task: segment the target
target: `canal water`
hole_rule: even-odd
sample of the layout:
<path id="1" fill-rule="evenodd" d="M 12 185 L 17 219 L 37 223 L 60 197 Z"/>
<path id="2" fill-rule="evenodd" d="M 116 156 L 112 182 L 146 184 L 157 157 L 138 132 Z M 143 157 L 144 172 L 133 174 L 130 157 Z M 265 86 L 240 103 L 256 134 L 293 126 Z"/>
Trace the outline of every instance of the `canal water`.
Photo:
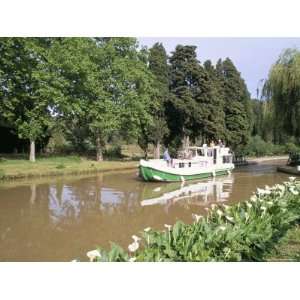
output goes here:
<path id="1" fill-rule="evenodd" d="M 131 235 L 138 234 L 146 227 L 158 229 L 164 228 L 164 224 L 174 224 L 177 220 L 192 223 L 192 213 L 205 214 L 205 207 L 209 207 L 213 203 L 224 203 L 228 204 L 247 199 L 257 187 L 263 187 L 287 180 L 288 175 L 276 172 L 276 165 L 285 163 L 285 161 L 274 161 L 238 168 L 231 175 L 204 180 L 181 183 L 145 183 L 138 179 L 136 170 L 101 174 L 90 176 L 55 177 L 26 181 L 2 182 L 0 186 L 0 261 L 69 261 L 75 259 L 86 260 L 86 251 L 94 249 L 98 245 L 107 249 L 112 241 L 125 247 L 132 242 Z"/>

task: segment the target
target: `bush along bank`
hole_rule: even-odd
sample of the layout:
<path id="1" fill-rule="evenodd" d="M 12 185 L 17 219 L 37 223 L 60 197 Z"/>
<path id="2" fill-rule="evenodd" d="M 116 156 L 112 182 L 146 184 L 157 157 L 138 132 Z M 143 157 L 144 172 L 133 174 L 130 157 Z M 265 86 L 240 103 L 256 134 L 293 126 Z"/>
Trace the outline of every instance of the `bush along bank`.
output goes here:
<path id="1" fill-rule="evenodd" d="M 288 181 L 271 187 L 267 186 L 263 189 L 258 189 L 249 200 L 230 206 L 224 205 L 212 205 L 206 216 L 193 215 L 194 224 L 185 224 L 179 220 L 174 226 L 165 224 L 165 231 L 157 231 L 147 227 L 139 236 L 132 236 L 133 241 L 126 250 L 113 243 L 109 252 L 100 248 L 87 252 L 90 261 L 147 261 L 151 262 L 184 261 L 263 261 L 265 256 L 271 251 L 282 236 L 300 220 L 300 182 L 293 177 Z"/>

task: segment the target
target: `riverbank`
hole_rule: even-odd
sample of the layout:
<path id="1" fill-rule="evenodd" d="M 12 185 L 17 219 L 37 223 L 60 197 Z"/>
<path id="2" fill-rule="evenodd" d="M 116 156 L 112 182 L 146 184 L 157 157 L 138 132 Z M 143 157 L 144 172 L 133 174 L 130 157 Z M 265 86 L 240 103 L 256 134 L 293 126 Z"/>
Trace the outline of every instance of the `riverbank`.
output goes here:
<path id="1" fill-rule="evenodd" d="M 97 162 L 93 160 L 77 156 L 66 156 L 62 157 L 59 156 L 55 157 L 38 158 L 34 164 L 26 159 L 10 157 L 6 158 L 5 157 L 0 159 L 0 180 L 4 180 L 45 177 L 47 176 L 70 175 L 77 175 L 101 172 L 135 169 L 138 165 L 138 161 L 128 160 L 109 161 Z M 252 157 L 248 159 L 249 162 L 254 163 L 260 163 L 265 161 L 278 160 L 283 160 L 289 158 L 286 156 L 272 156 L 270 157 L 257 157 L 259 158 Z"/>
<path id="2" fill-rule="evenodd" d="M 282 160 L 286 160 L 288 159 L 288 155 L 283 155 L 279 156 L 271 156 L 255 157 L 248 157 L 247 160 L 249 162 L 260 163 L 265 161 Z"/>
<path id="3" fill-rule="evenodd" d="M 6 159 L 2 158 L 0 162 L 0 180 L 6 180 L 26 178 L 63 175 L 73 175 L 86 174 L 100 172 L 124 170 L 129 169 L 133 169 L 137 167 L 138 163 L 137 161 L 106 161 L 98 162 L 77 156 L 69 156 L 65 157 L 58 157 L 38 158 L 34 163 L 24 159 Z"/>

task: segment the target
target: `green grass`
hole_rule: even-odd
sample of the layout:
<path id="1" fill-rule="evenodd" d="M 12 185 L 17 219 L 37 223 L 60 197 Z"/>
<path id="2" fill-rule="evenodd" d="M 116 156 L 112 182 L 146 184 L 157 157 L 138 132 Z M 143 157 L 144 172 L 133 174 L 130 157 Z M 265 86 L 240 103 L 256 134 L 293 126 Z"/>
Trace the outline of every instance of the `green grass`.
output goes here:
<path id="1" fill-rule="evenodd" d="M 0 162 L 0 179 L 11 179 L 31 177 L 36 177 L 58 175 L 77 174 L 81 174 L 93 172 L 104 171 L 128 169 L 137 167 L 137 161 L 109 161 L 97 162 L 93 160 L 77 156 L 55 156 L 53 157 L 49 157 L 37 158 L 36 162 L 31 162 L 26 159 L 21 158 L 3 157 Z"/>
<path id="2" fill-rule="evenodd" d="M 271 254 L 266 257 L 267 261 L 282 261 L 299 262 L 300 260 L 300 226 L 298 225 L 288 231 L 286 235 L 282 238 Z"/>

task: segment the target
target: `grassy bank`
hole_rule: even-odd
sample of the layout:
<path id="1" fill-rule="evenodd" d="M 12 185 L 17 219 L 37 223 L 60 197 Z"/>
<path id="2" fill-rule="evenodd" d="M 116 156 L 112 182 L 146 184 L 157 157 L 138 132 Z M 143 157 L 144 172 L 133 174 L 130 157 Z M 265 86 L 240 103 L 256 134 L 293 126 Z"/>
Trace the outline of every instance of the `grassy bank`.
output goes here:
<path id="1" fill-rule="evenodd" d="M 97 172 L 130 169 L 136 168 L 138 163 L 137 161 L 108 161 L 98 162 L 77 156 L 68 156 L 64 157 L 57 157 L 39 158 L 33 163 L 26 159 L 18 158 L 20 159 L 12 158 L 0 158 L 0 179 L 2 180 L 23 178 L 36 177 L 59 175 L 82 174 L 93 173 Z"/>
<path id="2" fill-rule="evenodd" d="M 274 249 L 266 258 L 267 261 L 274 261 L 299 262 L 300 260 L 300 226 L 298 225 L 293 228 L 289 230 L 288 231 L 286 235 L 279 241 L 278 245 L 276 245 Z"/>

